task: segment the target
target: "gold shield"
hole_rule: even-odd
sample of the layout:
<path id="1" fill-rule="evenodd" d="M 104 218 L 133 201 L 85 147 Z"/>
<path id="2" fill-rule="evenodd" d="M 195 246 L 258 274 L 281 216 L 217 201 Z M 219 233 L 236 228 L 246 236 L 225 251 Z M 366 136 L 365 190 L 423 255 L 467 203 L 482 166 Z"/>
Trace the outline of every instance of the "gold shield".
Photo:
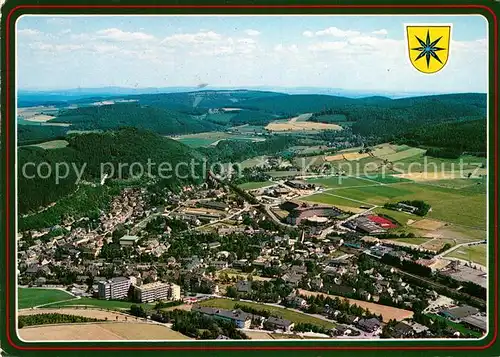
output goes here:
<path id="1" fill-rule="evenodd" d="M 430 74 L 440 71 L 446 64 L 449 58 L 449 54 L 451 31 L 451 26 L 417 25 L 409 25 L 405 27 L 408 46 L 409 57 L 412 64 L 417 70 L 423 73 Z"/>

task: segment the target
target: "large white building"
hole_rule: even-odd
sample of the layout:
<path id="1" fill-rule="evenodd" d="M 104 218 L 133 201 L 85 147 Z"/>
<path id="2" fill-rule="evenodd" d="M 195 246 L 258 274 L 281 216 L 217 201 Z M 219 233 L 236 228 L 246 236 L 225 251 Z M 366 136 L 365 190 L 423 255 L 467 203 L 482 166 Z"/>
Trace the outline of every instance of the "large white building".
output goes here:
<path id="1" fill-rule="evenodd" d="M 99 282 L 98 287 L 98 295 L 100 299 L 123 299 L 128 297 L 128 293 L 131 285 L 131 279 L 124 277 L 116 277 L 104 282 Z"/>
<path id="2" fill-rule="evenodd" d="M 134 286 L 134 295 L 136 300 L 142 303 L 145 303 L 160 300 L 181 300 L 180 287 L 181 286 L 171 283 L 155 282 L 153 283 L 146 284 L 139 286 Z"/>

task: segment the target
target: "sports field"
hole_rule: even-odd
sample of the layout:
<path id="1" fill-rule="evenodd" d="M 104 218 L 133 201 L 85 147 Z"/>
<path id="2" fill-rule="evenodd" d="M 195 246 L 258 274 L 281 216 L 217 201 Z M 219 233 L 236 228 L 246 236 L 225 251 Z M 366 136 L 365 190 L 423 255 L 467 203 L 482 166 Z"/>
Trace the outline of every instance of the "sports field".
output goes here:
<path id="1" fill-rule="evenodd" d="M 263 310 L 267 310 L 275 314 L 280 316 L 282 318 L 287 319 L 296 323 L 309 323 L 325 327 L 326 328 L 334 328 L 335 324 L 331 322 L 327 321 L 311 316 L 288 309 L 256 303 L 247 302 L 242 301 L 238 301 L 227 299 L 218 298 L 214 299 L 206 300 L 198 304 L 204 306 L 216 307 L 226 309 L 233 309 L 236 304 L 244 305 L 250 307 L 257 309 Z"/>
<path id="2" fill-rule="evenodd" d="M 485 266 L 487 261 L 486 256 L 487 244 L 481 244 L 479 245 L 467 246 L 463 246 L 456 249 L 447 255 L 445 257 L 452 257 L 464 260 L 469 261 Z"/>
<path id="3" fill-rule="evenodd" d="M 30 308 L 37 306 L 56 302 L 76 298 L 69 293 L 62 290 L 54 289 L 28 288 L 18 288 L 18 305 L 19 309 L 23 309 Z"/>

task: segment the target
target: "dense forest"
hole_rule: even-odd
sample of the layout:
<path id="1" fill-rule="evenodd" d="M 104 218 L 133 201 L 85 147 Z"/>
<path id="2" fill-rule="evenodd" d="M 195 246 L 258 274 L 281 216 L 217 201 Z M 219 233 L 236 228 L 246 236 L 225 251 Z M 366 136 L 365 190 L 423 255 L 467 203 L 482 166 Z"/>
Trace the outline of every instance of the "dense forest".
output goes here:
<path id="1" fill-rule="evenodd" d="M 26 326 L 31 326 L 49 324 L 76 323 L 95 322 L 104 321 L 98 319 L 72 315 L 55 313 L 40 314 L 21 316 L 18 317 L 18 327 L 22 328 Z"/>
<path id="2" fill-rule="evenodd" d="M 19 125 L 17 133 L 18 141 L 18 145 L 26 145 L 35 144 L 52 140 L 60 139 L 64 139 L 68 130 L 68 127 L 53 126 L 31 125 Z"/>
<path id="3" fill-rule="evenodd" d="M 274 120 L 279 119 L 274 115 L 257 111 L 242 110 L 232 117 L 230 121 L 231 125 L 236 126 L 245 124 L 254 125 L 260 125 L 265 126 Z"/>
<path id="4" fill-rule="evenodd" d="M 61 111 L 56 118 L 50 121 L 53 122 L 70 123 L 72 129 L 84 130 L 107 129 L 115 129 L 128 126 L 133 127 L 150 130 L 163 135 L 175 135 L 219 130 L 221 128 L 212 122 L 199 119 L 190 115 L 163 108 L 144 106 L 134 102 L 132 103 L 118 103 L 110 105 L 91 106 Z"/>
<path id="5" fill-rule="evenodd" d="M 431 156 L 454 158 L 458 157 L 465 152 L 481 155 L 486 155 L 486 121 L 483 117 L 482 119 L 457 121 L 443 123 L 432 126 L 421 126 L 402 135 L 395 141 L 413 146 L 418 146 L 434 148 L 447 148 L 447 150 L 428 150 L 427 154 Z"/>
<path id="6" fill-rule="evenodd" d="M 46 150 L 35 147 L 23 147 L 19 149 L 18 155 L 19 167 L 24 168 L 25 174 L 19 176 L 19 213 L 26 213 L 48 204 L 76 190 L 76 183 L 77 175 L 74 168 L 80 170 L 84 167 L 82 179 L 95 182 L 101 180 L 101 169 L 112 178 L 128 179 L 140 174 L 140 166 L 147 168 L 150 161 L 151 175 L 157 175 L 160 163 L 169 163 L 163 167 L 162 175 L 165 177 L 170 175 L 177 176 L 168 181 L 167 185 L 173 189 L 192 182 L 193 178 L 188 167 L 179 167 L 179 175 L 174 175 L 173 171 L 178 163 L 192 161 L 198 163 L 195 167 L 198 180 L 202 180 L 203 175 L 201 163 L 202 156 L 190 148 L 181 143 L 171 139 L 165 138 L 153 133 L 133 128 L 125 128 L 114 132 L 74 134 L 67 136 L 69 144 L 66 148 Z M 66 177 L 56 182 L 54 175 L 59 163 L 68 163 L 70 167 Z M 39 175 L 35 175 L 35 167 L 42 167 L 43 177 L 47 174 L 50 166 L 52 175 L 44 179 Z M 65 173 L 65 169 L 60 166 L 59 170 Z M 27 162 L 35 164 L 24 167 Z M 164 171 L 170 168 L 170 172 Z"/>

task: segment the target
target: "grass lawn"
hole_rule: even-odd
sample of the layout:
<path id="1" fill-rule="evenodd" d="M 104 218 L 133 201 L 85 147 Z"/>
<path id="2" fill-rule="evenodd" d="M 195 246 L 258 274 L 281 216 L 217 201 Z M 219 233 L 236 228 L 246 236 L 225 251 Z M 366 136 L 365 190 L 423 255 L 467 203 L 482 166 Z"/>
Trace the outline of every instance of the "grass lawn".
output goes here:
<path id="1" fill-rule="evenodd" d="M 485 244 L 479 244 L 481 245 L 467 246 L 459 247 L 446 256 L 449 257 L 453 257 L 465 260 L 470 261 L 486 266 L 487 259 L 486 255 L 487 245 Z"/>
<path id="2" fill-rule="evenodd" d="M 362 186 L 371 185 L 369 181 L 357 178 L 352 177 L 338 176 L 334 176 L 330 177 L 320 178 L 308 179 L 307 181 L 316 185 L 325 186 L 323 187 L 332 188 Z"/>
<path id="3" fill-rule="evenodd" d="M 263 182 L 249 182 L 242 184 L 238 185 L 239 188 L 246 190 L 251 190 L 266 187 L 271 186 L 276 184 L 270 181 L 265 181 Z"/>
<path id="4" fill-rule="evenodd" d="M 418 245 L 425 243 L 431 239 L 427 238 L 420 238 L 417 237 L 413 238 L 395 238 L 387 239 L 391 241 L 404 243 Z"/>
<path id="5" fill-rule="evenodd" d="M 334 328 L 335 324 L 331 322 L 327 321 L 311 316 L 301 313 L 293 311 L 288 309 L 256 303 L 238 301 L 227 299 L 211 299 L 199 303 L 200 305 L 205 306 L 216 307 L 226 309 L 233 309 L 236 304 L 244 305 L 250 307 L 257 309 L 263 310 L 267 310 L 275 314 L 280 316 L 282 318 L 287 319 L 296 323 L 309 323 L 325 327 L 326 328 Z"/>
<path id="6" fill-rule="evenodd" d="M 482 335 L 481 333 L 468 329 L 467 327 L 461 324 L 457 323 L 455 323 L 441 316 L 434 314 L 426 314 L 426 316 L 434 320 L 443 320 L 452 328 L 453 328 L 463 334 L 466 333 L 466 334 L 470 334 L 475 337 L 481 337 Z"/>
<path id="7" fill-rule="evenodd" d="M 25 288 L 18 288 L 18 301 L 19 309 L 24 309 L 55 302 L 74 298 L 74 296 L 64 291 L 56 289 Z"/>
<path id="8" fill-rule="evenodd" d="M 77 300 L 72 301 L 68 301 L 50 305 L 47 307 L 53 308 L 75 306 L 91 306 L 105 309 L 116 310 L 129 309 L 131 305 L 135 304 L 144 306 L 146 308 L 151 308 L 155 306 L 155 304 L 138 304 L 133 302 L 127 301 L 102 300 L 90 298 L 82 298 Z"/>

